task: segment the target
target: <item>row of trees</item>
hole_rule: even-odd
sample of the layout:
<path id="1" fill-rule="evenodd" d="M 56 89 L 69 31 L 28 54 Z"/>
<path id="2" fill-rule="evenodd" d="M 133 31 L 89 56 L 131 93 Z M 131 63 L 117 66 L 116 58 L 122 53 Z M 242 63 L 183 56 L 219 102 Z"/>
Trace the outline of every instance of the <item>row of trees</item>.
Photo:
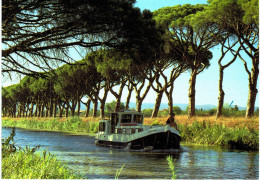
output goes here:
<path id="1" fill-rule="evenodd" d="M 158 113 L 163 93 L 173 89 L 173 82 L 185 69 L 175 65 L 159 61 L 150 66 L 131 65 L 131 68 L 124 66 L 128 63 L 127 59 L 120 63 L 115 59 L 117 56 L 116 52 L 100 50 L 88 54 L 86 58 L 71 65 L 65 65 L 55 70 L 48 73 L 47 78 L 26 76 L 20 83 L 6 87 L 2 89 L 2 96 L 3 114 L 14 116 L 35 116 L 42 117 L 45 113 L 45 116 L 52 116 L 56 117 L 57 109 L 59 110 L 61 118 L 64 109 L 67 118 L 70 109 L 71 115 L 75 115 L 76 107 L 79 116 L 81 102 L 85 104 L 87 111 L 86 116 L 88 116 L 91 102 L 93 103 L 93 116 L 97 116 L 97 110 L 98 102 L 100 102 L 100 116 L 104 118 L 104 112 L 107 96 L 109 92 L 115 96 L 116 102 L 115 111 L 121 110 L 121 101 L 122 93 L 124 88 L 128 88 L 128 95 L 126 101 L 125 109 L 129 108 L 130 99 L 133 91 L 135 91 L 136 99 L 136 110 L 141 112 L 141 105 L 147 94 L 151 88 L 157 91 L 158 96 L 156 100 L 154 111 L 152 116 L 156 117 Z M 171 77 L 169 79 L 164 73 L 164 69 L 172 69 Z M 120 86 L 119 91 L 114 90 L 116 86 Z M 162 75 L 164 82 L 158 81 Z M 172 93 L 169 93 L 169 98 L 172 98 Z M 169 105 L 172 113 L 172 103 Z M 81 99 L 87 99 L 86 103 Z M 116 70 L 111 67 L 115 66 Z"/>
<path id="2" fill-rule="evenodd" d="M 257 87 L 259 58 L 258 34 L 259 30 L 258 23 L 258 1 L 253 0 L 249 1 L 236 1 L 212 0 L 209 5 L 189 5 L 166 7 L 153 12 L 153 16 L 147 11 L 144 15 L 145 19 L 151 19 L 143 22 L 146 26 L 143 30 L 143 37 L 152 29 L 146 41 L 147 43 L 160 42 L 160 46 L 145 46 L 143 42 L 144 54 L 150 54 L 150 56 L 142 56 L 142 51 L 120 51 L 116 48 L 99 47 L 99 49 L 87 54 L 83 60 L 40 74 L 46 78 L 36 78 L 27 76 L 17 85 L 10 86 L 3 89 L 3 103 L 4 113 L 15 116 L 17 110 L 20 117 L 23 114 L 42 116 L 45 107 L 46 109 L 46 116 L 56 116 L 57 108 L 59 108 L 60 116 L 65 108 L 67 117 L 70 108 L 73 116 L 77 106 L 79 114 L 80 102 L 83 97 L 87 97 L 88 101 L 84 102 L 89 110 L 90 100 L 94 105 L 94 109 L 93 116 L 96 116 L 98 100 L 100 103 L 101 118 L 104 116 L 104 109 L 108 92 L 112 93 L 115 96 L 117 104 L 115 111 L 119 110 L 123 89 L 128 87 L 128 95 L 126 101 L 126 108 L 128 108 L 129 101 L 133 91 L 135 91 L 136 99 L 136 110 L 141 112 L 141 105 L 149 90 L 152 89 L 157 93 L 152 117 L 156 117 L 158 113 L 162 97 L 165 92 L 168 100 L 170 114 L 172 112 L 173 102 L 172 96 L 173 92 L 174 82 L 180 74 L 188 70 L 191 72 L 189 94 L 189 116 L 195 116 L 195 88 L 197 75 L 210 65 L 210 61 L 213 56 L 209 49 L 220 44 L 222 55 L 219 60 L 220 77 L 219 78 L 219 100 L 217 113 L 217 117 L 221 116 L 223 107 L 224 97 L 224 92 L 222 86 L 224 70 L 235 61 L 238 57 L 244 62 L 244 66 L 249 78 L 249 93 L 246 116 L 247 117 L 253 116 L 257 91 Z M 223 58 L 228 52 L 232 53 L 234 57 L 231 61 L 224 65 L 222 63 Z M 247 63 L 247 58 L 251 60 L 252 67 L 250 72 Z M 240 52 L 245 52 L 247 57 L 243 58 Z M 149 57 L 149 64 L 145 61 L 139 61 Z M 165 75 L 165 70 L 170 70 L 170 75 Z M 114 86 L 119 86 L 119 92 L 114 90 Z M 152 28 L 155 24 L 151 17 L 156 21 L 157 28 Z M 152 38 L 159 38 L 156 41 L 148 40 Z"/>

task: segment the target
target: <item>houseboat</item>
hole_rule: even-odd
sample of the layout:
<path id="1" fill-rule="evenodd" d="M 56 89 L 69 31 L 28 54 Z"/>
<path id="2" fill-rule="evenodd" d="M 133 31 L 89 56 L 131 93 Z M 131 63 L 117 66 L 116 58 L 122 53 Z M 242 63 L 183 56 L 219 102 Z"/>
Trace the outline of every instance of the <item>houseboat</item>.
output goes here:
<path id="1" fill-rule="evenodd" d="M 164 126 L 160 125 L 151 126 L 143 125 L 144 117 L 142 113 L 134 111 L 124 111 L 120 112 L 110 113 L 110 118 L 107 120 L 99 120 L 99 130 L 95 138 L 96 138 L 95 143 L 99 146 L 103 146 L 115 148 L 121 148 L 137 150 L 168 149 L 180 149 L 180 142 L 181 138 L 178 130 L 174 127 L 168 124 Z"/>

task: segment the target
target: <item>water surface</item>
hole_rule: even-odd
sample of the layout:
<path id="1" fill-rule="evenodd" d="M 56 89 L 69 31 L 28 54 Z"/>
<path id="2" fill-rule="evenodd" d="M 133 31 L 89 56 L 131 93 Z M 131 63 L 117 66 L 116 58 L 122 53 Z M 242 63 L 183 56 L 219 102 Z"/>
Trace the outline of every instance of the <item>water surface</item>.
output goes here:
<path id="1" fill-rule="evenodd" d="M 55 132 L 30 131 L 17 128 L 15 139 L 16 145 L 24 147 L 26 145 L 33 147 L 40 145 L 42 149 L 46 149 L 56 154 L 57 158 L 66 163 L 72 169 L 78 171 L 87 178 L 96 179 L 102 179 L 106 178 L 113 179 L 117 171 L 125 164 L 125 165 L 120 175 L 121 180 L 126 178 L 133 179 L 137 178 L 140 179 L 144 178 L 149 179 L 154 178 L 171 179 L 171 174 L 166 159 L 167 156 L 171 155 L 174 159 L 177 178 L 186 179 L 259 179 L 259 152 L 250 151 L 230 150 L 223 148 L 214 146 L 206 147 L 200 146 L 182 145 L 182 150 L 160 151 L 158 150 L 149 152 L 135 151 L 129 151 L 105 148 L 95 146 L 93 137 L 78 135 L 70 135 L 65 133 Z M 8 137 L 12 129 L 10 128 L 2 128 L 2 137 Z"/>

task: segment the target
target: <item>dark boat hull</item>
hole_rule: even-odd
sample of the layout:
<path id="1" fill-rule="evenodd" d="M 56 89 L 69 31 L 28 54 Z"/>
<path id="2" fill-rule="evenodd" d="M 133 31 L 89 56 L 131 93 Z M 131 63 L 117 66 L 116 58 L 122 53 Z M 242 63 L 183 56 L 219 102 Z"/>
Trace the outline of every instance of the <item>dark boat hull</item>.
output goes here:
<path id="1" fill-rule="evenodd" d="M 169 131 L 167 131 L 165 132 L 157 133 L 148 135 L 131 141 L 129 142 L 116 142 L 112 141 L 98 140 L 97 145 L 102 146 L 117 148 L 127 148 L 135 150 L 144 149 L 148 147 L 150 147 L 153 149 L 178 149 L 180 148 L 180 144 L 181 138 L 176 134 Z"/>

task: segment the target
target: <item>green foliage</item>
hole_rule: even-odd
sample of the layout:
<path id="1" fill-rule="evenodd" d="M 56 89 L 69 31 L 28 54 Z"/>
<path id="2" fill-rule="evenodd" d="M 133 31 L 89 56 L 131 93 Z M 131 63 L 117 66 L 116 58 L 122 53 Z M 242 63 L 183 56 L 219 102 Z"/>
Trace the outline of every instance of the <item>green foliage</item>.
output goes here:
<path id="1" fill-rule="evenodd" d="M 228 106 L 224 106 L 224 108 L 222 110 L 222 115 L 226 117 L 241 117 L 245 116 L 246 112 L 246 110 L 239 110 L 236 106 L 234 107 L 229 108 L 229 104 Z M 198 116 L 215 116 L 217 111 L 217 109 L 215 108 L 207 110 L 203 110 L 202 108 L 200 109 L 196 109 L 195 114 Z M 183 113 L 187 114 L 187 108 L 186 111 Z M 256 113 L 257 115 L 257 110 Z"/>
<path id="2" fill-rule="evenodd" d="M 116 105 L 116 101 L 111 101 L 113 102 L 107 103 L 105 105 L 105 110 L 108 112 L 114 112 Z M 124 103 L 120 103 L 120 109 L 123 110 L 125 109 L 125 107 Z"/>
<path id="3" fill-rule="evenodd" d="M 238 117 L 245 116 L 246 112 L 246 110 L 238 110 L 235 108 L 223 108 L 222 111 L 223 116 L 228 117 Z"/>
<path id="4" fill-rule="evenodd" d="M 192 124 L 188 125 L 181 125 L 183 124 L 178 125 L 178 129 L 179 129 L 181 133 L 182 141 L 201 144 L 217 145 L 226 146 L 233 148 L 240 149 L 257 150 L 259 145 L 258 138 L 259 140 L 259 133 L 258 131 L 253 129 L 249 129 L 245 127 L 241 128 L 230 128 L 223 125 L 216 124 L 212 125 L 205 121 L 201 122 L 194 121 Z"/>
<path id="5" fill-rule="evenodd" d="M 194 16 L 199 12 L 203 11 L 205 6 L 201 4 L 194 5 L 188 4 L 183 5 L 178 5 L 170 7 L 165 7 L 158 10 L 154 11 L 154 18 L 159 25 L 163 26 L 166 30 L 165 40 L 168 47 L 168 52 L 169 56 L 175 60 L 191 69 L 202 69 L 210 65 L 210 61 L 213 57 L 211 52 L 209 51 L 209 47 L 215 46 L 218 42 L 216 38 L 216 35 L 212 36 L 211 32 L 207 29 L 200 26 L 196 28 L 192 25 L 191 21 Z M 210 43 L 210 46 L 205 46 L 204 44 Z M 196 60 L 196 63 L 192 62 Z M 204 26 L 206 23 L 204 21 Z M 195 37 L 197 38 L 190 38 Z"/>
<path id="6" fill-rule="evenodd" d="M 11 154 L 12 153 L 16 152 L 16 146 L 15 148 L 14 144 L 13 140 L 14 141 L 15 132 L 15 128 L 13 128 L 11 133 L 10 133 L 9 137 L 5 138 L 2 138 L 2 158 L 3 158 Z M 11 142 L 12 142 L 13 142 L 12 144 Z"/>
<path id="7" fill-rule="evenodd" d="M 117 180 L 119 177 L 121 173 L 121 172 L 123 169 L 125 165 L 124 163 L 121 168 L 118 170 L 117 171 L 115 176 L 115 180 Z"/>
<path id="8" fill-rule="evenodd" d="M 167 156 L 167 159 L 166 157 L 169 167 L 170 171 L 172 172 L 172 176 L 171 179 L 176 179 L 177 177 L 177 176 L 175 172 L 175 168 L 173 158 L 172 156 Z"/>
<path id="9" fill-rule="evenodd" d="M 169 115 L 169 110 L 167 109 L 163 110 L 159 110 L 158 115 L 160 117 L 164 117 Z"/>
<path id="10" fill-rule="evenodd" d="M 18 121 L 8 120 L 3 120 L 2 122 L 2 126 L 11 127 L 18 127 L 32 129 L 52 130 L 56 131 L 73 132 L 93 133 L 96 133 L 98 130 L 98 122 L 83 122 L 82 119 L 77 116 L 75 116 L 68 118 L 65 122 L 59 121 L 57 120 L 59 119 L 52 119 L 43 121 L 35 120 L 22 120 Z"/>
<path id="11" fill-rule="evenodd" d="M 162 109 L 164 110 L 159 110 L 158 115 L 158 117 L 164 117 L 169 116 L 169 110 L 167 109 Z M 154 109 L 143 109 L 142 112 L 144 115 L 144 117 L 151 117 L 153 110 Z M 184 113 L 181 109 L 181 108 L 177 106 L 173 106 L 173 112 L 177 115 L 179 115 Z"/>
<path id="12" fill-rule="evenodd" d="M 24 151 L 20 151 L 2 159 L 2 178 L 7 179 L 75 179 L 80 177 L 76 175 L 64 165 L 60 162 L 59 162 L 55 156 L 48 154 L 44 156 L 39 153 L 32 153 L 34 154 L 23 152 Z"/>
<path id="13" fill-rule="evenodd" d="M 182 112 L 181 108 L 177 106 L 173 106 L 173 111 L 176 115 L 180 115 Z"/>
<path id="14" fill-rule="evenodd" d="M 214 108 L 209 110 L 203 110 L 202 108 L 200 109 L 196 109 L 195 112 L 197 116 L 214 116 L 216 114 L 217 110 L 218 109 Z"/>
<path id="15" fill-rule="evenodd" d="M 153 109 L 143 109 L 142 112 L 144 115 L 144 117 L 151 117 Z"/>
<path id="16" fill-rule="evenodd" d="M 10 142 L 13 141 L 15 134 L 15 129 L 13 128 L 12 132 L 8 138 L 2 139 L 2 178 L 5 179 L 70 179 L 81 178 L 81 176 L 77 175 L 62 164 L 55 156 L 48 153 L 44 150 L 42 154 L 39 152 L 34 152 L 40 147 L 38 146 L 32 149 L 26 145 L 25 149 L 19 147 L 19 150 L 17 150 L 13 143 Z"/>
<path id="17" fill-rule="evenodd" d="M 165 124 L 161 124 L 163 123 L 158 121 L 160 120 L 156 119 L 155 120 L 154 119 L 150 125 L 154 126 L 159 125 L 163 125 Z"/>

